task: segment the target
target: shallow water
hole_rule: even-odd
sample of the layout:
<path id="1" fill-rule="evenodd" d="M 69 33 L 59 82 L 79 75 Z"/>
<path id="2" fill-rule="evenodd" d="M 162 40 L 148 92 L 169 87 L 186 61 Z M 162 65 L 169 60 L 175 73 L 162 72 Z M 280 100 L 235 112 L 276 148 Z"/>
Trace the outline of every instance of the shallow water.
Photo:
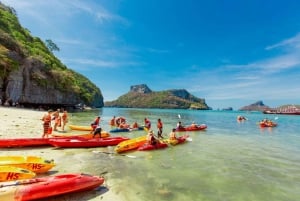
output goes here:
<path id="1" fill-rule="evenodd" d="M 143 125 L 143 118 L 148 117 L 152 123 L 152 129 L 156 132 L 156 121 L 160 117 L 165 125 L 163 135 L 166 137 L 179 120 L 188 125 L 193 121 L 199 124 L 206 123 L 208 127 L 206 131 L 188 132 L 193 141 L 161 150 L 144 152 L 133 151 L 124 154 L 137 157 L 133 158 L 124 155 L 95 153 L 90 154 L 92 150 L 113 152 L 113 147 L 88 149 L 87 154 L 81 153 L 76 159 L 83 161 L 82 170 L 90 173 L 97 174 L 105 173 L 109 180 L 108 189 L 130 201 L 172 200 L 177 201 L 191 200 L 214 201 L 261 201 L 270 200 L 274 201 L 299 200 L 300 194 L 300 136 L 299 132 L 300 122 L 300 116 L 272 115 L 265 115 L 259 112 L 248 113 L 229 111 L 205 111 L 183 110 L 137 109 L 103 108 L 104 109 L 80 113 L 73 113 L 71 119 L 72 123 L 80 125 L 89 125 L 97 114 L 102 116 L 102 128 L 107 131 L 111 129 L 108 123 L 112 116 L 125 116 L 129 123 L 137 122 Z M 278 123 L 278 127 L 260 129 L 257 123 L 264 118 L 268 118 L 274 120 Z M 112 135 L 121 135 L 131 137 L 145 135 L 145 131 L 135 131 L 130 133 L 116 133 Z M 247 117 L 247 121 L 239 123 L 235 120 L 237 115 L 243 115 Z M 176 135 L 185 134 L 181 132 Z M 106 159 L 102 160 L 104 154 Z"/>

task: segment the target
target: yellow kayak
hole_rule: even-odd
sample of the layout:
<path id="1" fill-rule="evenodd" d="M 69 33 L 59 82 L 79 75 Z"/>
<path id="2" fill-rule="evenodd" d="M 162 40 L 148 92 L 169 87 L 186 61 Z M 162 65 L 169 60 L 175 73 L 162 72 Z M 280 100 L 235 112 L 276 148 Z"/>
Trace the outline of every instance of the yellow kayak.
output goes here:
<path id="1" fill-rule="evenodd" d="M 52 133 L 52 136 L 55 137 L 81 137 L 89 139 L 93 138 L 93 134 L 91 133 L 86 133 L 82 134 L 78 133 Z M 101 138 L 111 137 L 110 136 L 110 134 L 106 131 L 102 131 L 101 134 Z M 95 138 L 99 138 L 99 135 L 96 135 Z"/>
<path id="2" fill-rule="evenodd" d="M 69 125 L 69 128 L 73 130 L 88 131 L 92 131 L 92 127 L 91 126 L 87 126 L 73 125 Z"/>
<path id="3" fill-rule="evenodd" d="M 29 179 L 35 177 L 36 175 L 35 173 L 27 169 L 25 169 L 17 167 L 11 166 L 0 166 L 0 182 L 7 181 L 17 180 L 22 179 Z"/>
<path id="4" fill-rule="evenodd" d="M 115 151 L 118 153 L 119 153 L 131 150 L 136 149 L 140 146 L 144 144 L 146 142 L 147 136 L 142 136 L 140 137 L 135 138 L 128 140 L 124 141 L 120 143 L 115 147 Z"/>
<path id="5" fill-rule="evenodd" d="M 42 173 L 46 172 L 52 168 L 56 165 L 53 160 L 46 160 L 41 157 L 35 156 L 0 156 L 0 167 L 3 166 L 12 166 L 26 169 L 36 173 Z"/>

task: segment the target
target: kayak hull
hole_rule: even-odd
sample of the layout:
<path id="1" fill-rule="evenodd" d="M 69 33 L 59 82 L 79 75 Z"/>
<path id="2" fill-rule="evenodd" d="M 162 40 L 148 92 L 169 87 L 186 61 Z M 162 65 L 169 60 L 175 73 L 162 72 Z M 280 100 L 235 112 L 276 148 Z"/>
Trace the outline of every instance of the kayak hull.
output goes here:
<path id="1" fill-rule="evenodd" d="M 22 179 L 29 179 L 35 177 L 36 175 L 35 173 L 27 169 L 11 166 L 0 166 L 0 182 L 6 181 L 10 181 Z"/>
<path id="2" fill-rule="evenodd" d="M 160 149 L 167 148 L 168 146 L 168 144 L 166 143 L 161 143 L 163 142 L 157 143 L 154 145 L 152 145 L 146 142 L 147 143 L 145 143 L 136 150 L 141 151 L 147 151 Z"/>
<path id="3" fill-rule="evenodd" d="M 184 136 L 176 137 L 178 138 L 174 140 L 168 139 L 161 140 L 164 142 L 168 144 L 175 145 L 180 144 L 186 142 L 186 139 L 190 136 L 188 135 L 182 135 Z"/>
<path id="4" fill-rule="evenodd" d="M 40 146 L 44 146 L 49 145 L 48 143 L 48 139 L 46 138 L 8 138 L 4 139 L 0 139 L 0 148 L 5 148 L 22 147 L 27 147 Z"/>
<path id="5" fill-rule="evenodd" d="M 59 139 L 61 138 L 50 139 L 49 142 L 52 146 L 66 148 L 84 148 L 97 147 L 114 146 L 126 140 L 129 140 L 129 138 L 125 137 L 107 137 L 105 138 L 84 139 Z"/>
<path id="6" fill-rule="evenodd" d="M 140 146 L 146 142 L 146 136 L 142 136 L 128 140 L 125 141 L 120 143 L 115 147 L 115 151 L 118 153 L 124 152 L 137 149 Z"/>
<path id="7" fill-rule="evenodd" d="M 73 125 L 69 125 L 69 128 L 72 130 L 89 131 L 92 131 L 93 130 L 91 126 L 87 126 Z"/>
<path id="8" fill-rule="evenodd" d="M 75 137 L 79 137 L 88 139 L 92 139 L 94 135 L 91 133 L 77 134 L 79 133 L 74 134 L 76 133 L 53 133 L 52 136 L 55 137 L 71 137 L 69 138 Z M 101 133 L 101 138 L 105 138 L 110 136 L 110 134 L 106 131 L 102 131 Z M 99 138 L 100 136 L 98 135 L 96 135 L 95 138 Z"/>
<path id="9" fill-rule="evenodd" d="M 199 125 L 195 127 L 189 126 L 180 128 L 176 128 L 177 133 L 178 132 L 193 131 L 199 131 L 204 130 L 208 127 L 207 126 L 206 124 L 203 124 Z"/>
<path id="10" fill-rule="evenodd" d="M 57 175 L 26 180 L 19 180 L 17 184 L 14 185 L 9 183 L 5 184 L 5 182 L 1 184 L 1 189 L 0 196 L 1 200 L 14 200 L 18 201 L 33 200 L 52 197 L 55 196 L 74 192 L 78 192 L 87 190 L 91 190 L 103 184 L 104 182 L 104 178 L 96 176 L 89 175 L 83 174 L 60 174 L 62 175 Z"/>
<path id="11" fill-rule="evenodd" d="M 36 156 L 0 156 L 0 167 L 3 166 L 13 166 L 15 167 L 27 169 L 36 173 L 44 173 L 48 171 L 56 165 L 53 160 L 45 160 L 44 158 Z"/>

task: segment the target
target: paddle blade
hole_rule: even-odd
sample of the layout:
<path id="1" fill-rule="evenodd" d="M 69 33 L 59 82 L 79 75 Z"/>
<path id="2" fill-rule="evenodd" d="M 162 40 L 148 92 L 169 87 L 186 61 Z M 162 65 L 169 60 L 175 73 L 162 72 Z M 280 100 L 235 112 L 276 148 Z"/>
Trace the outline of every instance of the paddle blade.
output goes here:
<path id="1" fill-rule="evenodd" d="M 180 113 L 179 115 L 178 113 L 178 118 L 181 119 Z"/>
<path id="2" fill-rule="evenodd" d="M 187 140 L 186 141 L 192 142 L 193 140 L 193 139 L 189 137 L 185 139 Z"/>

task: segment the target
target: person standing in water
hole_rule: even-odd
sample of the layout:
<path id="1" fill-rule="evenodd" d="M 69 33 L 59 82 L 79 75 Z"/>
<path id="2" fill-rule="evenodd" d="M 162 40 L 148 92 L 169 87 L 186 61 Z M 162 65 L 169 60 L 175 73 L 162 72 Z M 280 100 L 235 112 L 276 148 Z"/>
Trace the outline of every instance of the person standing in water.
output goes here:
<path id="1" fill-rule="evenodd" d="M 157 130 L 158 128 L 157 134 L 158 138 L 163 138 L 162 134 L 163 130 L 163 124 L 160 118 L 159 118 L 157 122 Z"/>
<path id="2" fill-rule="evenodd" d="M 44 137 L 48 138 L 48 135 L 51 134 L 52 130 L 51 123 L 51 116 L 52 110 L 48 110 L 47 114 L 45 114 L 41 120 L 43 121 L 43 133 L 42 138 L 46 138 Z"/>

